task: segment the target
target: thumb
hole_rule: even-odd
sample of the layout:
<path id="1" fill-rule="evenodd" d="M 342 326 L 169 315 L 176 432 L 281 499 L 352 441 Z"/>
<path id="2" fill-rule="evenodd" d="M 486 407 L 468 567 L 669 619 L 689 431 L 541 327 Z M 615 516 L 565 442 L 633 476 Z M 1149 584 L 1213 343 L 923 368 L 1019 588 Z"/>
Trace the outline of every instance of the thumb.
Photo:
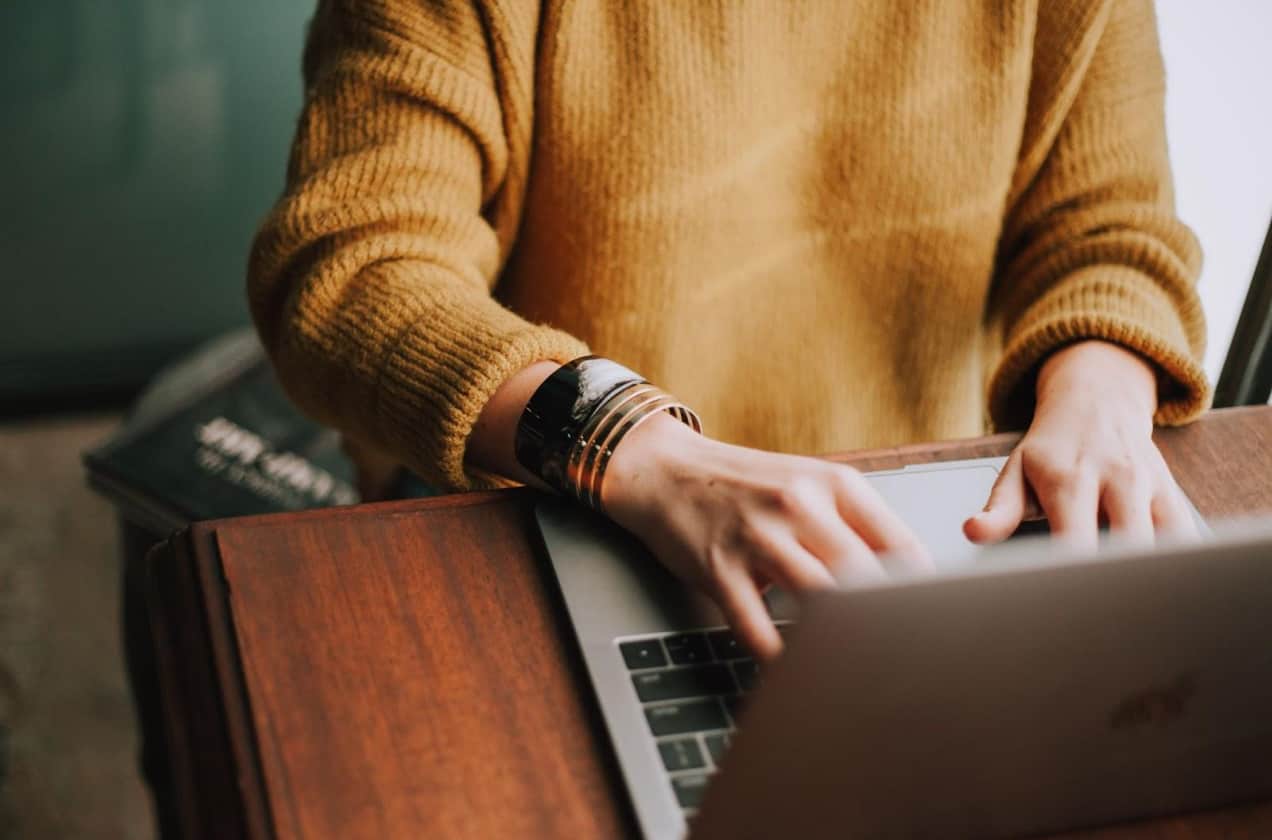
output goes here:
<path id="1" fill-rule="evenodd" d="M 1025 513 L 1027 495 L 1020 454 L 1017 448 L 1009 457 L 992 488 L 985 509 L 964 522 L 964 533 L 972 541 L 978 543 L 1000 542 L 1008 538 L 1019 526 Z"/>

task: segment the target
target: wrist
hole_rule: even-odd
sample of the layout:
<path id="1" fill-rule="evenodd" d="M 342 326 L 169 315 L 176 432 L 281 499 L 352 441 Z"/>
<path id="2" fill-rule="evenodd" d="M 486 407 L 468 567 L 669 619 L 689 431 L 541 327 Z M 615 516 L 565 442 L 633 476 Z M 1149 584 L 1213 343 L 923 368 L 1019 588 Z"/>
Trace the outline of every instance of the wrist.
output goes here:
<path id="1" fill-rule="evenodd" d="M 1039 369 L 1035 392 L 1037 406 L 1041 408 L 1053 401 L 1070 401 L 1077 399 L 1120 402 L 1145 415 L 1150 421 L 1157 409 L 1157 379 L 1154 367 L 1140 355 L 1115 344 L 1099 340 L 1086 340 L 1065 347 L 1051 355 Z"/>
<path id="2" fill-rule="evenodd" d="M 601 499 L 603 507 L 621 521 L 627 511 L 647 506 L 662 495 L 662 488 L 675 481 L 675 476 L 700 459 L 703 446 L 711 446 L 713 442 L 666 412 L 661 412 L 643 423 L 624 438 L 615 449 L 609 465 Z"/>

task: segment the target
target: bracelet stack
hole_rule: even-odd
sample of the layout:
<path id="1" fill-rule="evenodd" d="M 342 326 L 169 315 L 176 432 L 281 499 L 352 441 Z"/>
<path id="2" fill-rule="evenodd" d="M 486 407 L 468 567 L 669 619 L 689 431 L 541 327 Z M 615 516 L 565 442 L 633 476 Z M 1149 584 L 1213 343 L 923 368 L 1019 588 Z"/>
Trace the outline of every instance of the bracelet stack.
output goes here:
<path id="1" fill-rule="evenodd" d="M 664 410 L 699 433 L 702 427 L 698 416 L 681 402 L 623 366 L 603 358 L 588 356 L 570 362 L 554 372 L 532 396 L 519 422 L 515 442 L 515 452 L 518 462 L 548 485 L 598 511 L 602 509 L 601 491 L 607 466 L 622 439 L 649 418 Z"/>

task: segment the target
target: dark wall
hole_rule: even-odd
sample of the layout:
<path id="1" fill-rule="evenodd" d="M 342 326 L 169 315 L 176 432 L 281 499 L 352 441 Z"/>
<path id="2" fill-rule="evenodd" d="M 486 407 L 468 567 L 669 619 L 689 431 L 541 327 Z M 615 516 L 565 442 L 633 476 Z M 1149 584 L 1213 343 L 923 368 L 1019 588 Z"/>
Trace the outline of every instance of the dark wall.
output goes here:
<path id="1" fill-rule="evenodd" d="M 247 321 L 242 277 L 252 231 L 281 188 L 288 144 L 301 101 L 299 55 L 314 0 L 6 0 L 0 4 L 0 298 L 0 407 L 70 394 L 115 393 L 138 386 L 166 359 L 207 337 Z"/>

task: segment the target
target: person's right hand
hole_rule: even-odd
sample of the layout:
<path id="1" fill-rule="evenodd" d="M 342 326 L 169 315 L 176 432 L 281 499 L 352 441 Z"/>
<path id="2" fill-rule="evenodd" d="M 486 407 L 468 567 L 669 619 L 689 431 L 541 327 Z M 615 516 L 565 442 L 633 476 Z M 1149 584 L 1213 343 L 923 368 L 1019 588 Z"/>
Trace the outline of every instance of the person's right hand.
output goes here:
<path id="1" fill-rule="evenodd" d="M 771 582 L 796 593 L 834 586 L 836 580 L 866 580 L 884 575 L 877 555 L 894 552 L 898 560 L 929 568 L 930 562 L 923 546 L 857 470 L 815 458 L 777 454 L 721 443 L 696 434 L 670 416 L 663 413 L 648 420 L 623 439 L 609 463 L 602 490 L 602 502 L 609 517 L 642 540 L 648 549 L 677 575 L 704 590 L 720 606 L 741 641 L 759 658 L 768 659 L 780 652 L 782 643 L 763 602 L 761 590 Z"/>

